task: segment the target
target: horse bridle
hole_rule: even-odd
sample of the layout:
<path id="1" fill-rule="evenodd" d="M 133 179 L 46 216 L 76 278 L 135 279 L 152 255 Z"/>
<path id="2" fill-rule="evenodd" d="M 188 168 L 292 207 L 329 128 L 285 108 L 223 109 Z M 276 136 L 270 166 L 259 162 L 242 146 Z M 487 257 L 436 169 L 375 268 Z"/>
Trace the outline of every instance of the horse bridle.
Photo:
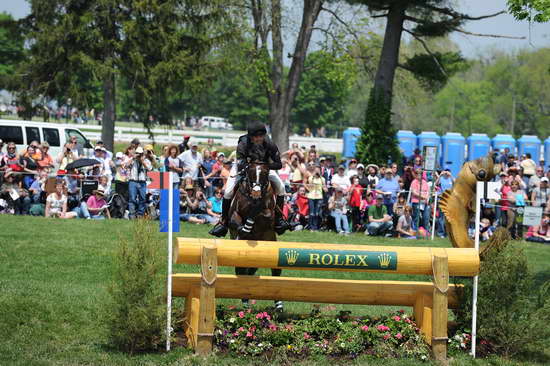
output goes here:
<path id="1" fill-rule="evenodd" d="M 255 200 L 261 199 L 266 191 L 269 184 L 269 179 L 264 183 L 260 182 L 260 175 L 262 171 L 261 165 L 264 163 L 257 163 L 256 168 L 256 179 L 253 183 L 249 178 L 248 174 L 244 174 L 244 180 L 246 188 L 246 192 L 243 192 L 246 194 L 247 198 Z M 249 169 L 250 165 L 248 164 L 243 168 L 243 172 L 247 173 Z"/>

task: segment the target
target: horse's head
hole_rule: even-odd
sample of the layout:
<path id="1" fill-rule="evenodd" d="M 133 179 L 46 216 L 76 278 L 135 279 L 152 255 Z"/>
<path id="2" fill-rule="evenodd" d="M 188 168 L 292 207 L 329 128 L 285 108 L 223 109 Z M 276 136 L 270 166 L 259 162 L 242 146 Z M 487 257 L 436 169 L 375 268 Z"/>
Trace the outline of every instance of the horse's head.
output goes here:
<path id="1" fill-rule="evenodd" d="M 268 175 L 269 177 L 269 169 L 267 164 L 262 162 L 252 162 L 247 165 L 246 171 L 246 182 L 252 199 L 258 199 L 262 197 L 268 186 L 269 182 Z"/>

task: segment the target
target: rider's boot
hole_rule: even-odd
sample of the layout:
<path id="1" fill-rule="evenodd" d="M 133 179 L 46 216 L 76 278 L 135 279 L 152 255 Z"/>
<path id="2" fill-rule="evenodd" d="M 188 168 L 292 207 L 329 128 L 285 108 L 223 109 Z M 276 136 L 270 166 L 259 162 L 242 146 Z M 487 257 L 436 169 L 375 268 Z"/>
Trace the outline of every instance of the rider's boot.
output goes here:
<path id="1" fill-rule="evenodd" d="M 223 237 L 227 234 L 228 230 L 228 222 L 229 212 L 232 200 L 224 198 L 222 202 L 222 216 L 220 220 L 209 232 L 209 234 L 218 237 Z"/>
<path id="2" fill-rule="evenodd" d="M 275 223 L 274 228 L 275 232 L 279 235 L 281 235 L 287 230 L 290 228 L 288 223 L 283 217 L 284 196 L 277 196 L 276 198 L 276 202 L 277 208 L 275 211 Z"/>

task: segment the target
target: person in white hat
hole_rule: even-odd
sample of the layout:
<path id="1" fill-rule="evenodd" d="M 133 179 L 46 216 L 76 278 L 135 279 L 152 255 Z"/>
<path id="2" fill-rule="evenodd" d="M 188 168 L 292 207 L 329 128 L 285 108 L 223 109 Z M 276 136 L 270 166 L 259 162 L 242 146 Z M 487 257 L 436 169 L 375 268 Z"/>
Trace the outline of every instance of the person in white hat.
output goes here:
<path id="1" fill-rule="evenodd" d="M 129 183 L 128 187 L 129 195 L 129 210 L 131 218 L 137 217 L 141 217 L 144 215 L 146 206 L 146 188 L 147 172 L 152 170 L 152 165 L 149 159 L 145 157 L 143 148 L 139 145 L 135 150 L 134 155 L 127 160 L 124 164 L 124 168 L 129 169 L 129 173 L 128 177 Z"/>
<path id="2" fill-rule="evenodd" d="M 536 207 L 543 207 L 543 210 L 547 208 L 549 204 L 550 196 L 549 179 L 546 177 L 541 177 L 540 180 L 540 186 L 532 190 L 531 197 L 532 205 Z"/>

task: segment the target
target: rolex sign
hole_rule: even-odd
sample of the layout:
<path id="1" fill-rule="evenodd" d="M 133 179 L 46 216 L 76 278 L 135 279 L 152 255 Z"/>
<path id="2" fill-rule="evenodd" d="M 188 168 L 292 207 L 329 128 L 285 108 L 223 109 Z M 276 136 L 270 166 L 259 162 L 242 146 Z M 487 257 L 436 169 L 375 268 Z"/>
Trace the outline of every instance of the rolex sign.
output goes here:
<path id="1" fill-rule="evenodd" d="M 397 270 L 397 253 L 392 251 L 373 251 L 351 250 L 323 250 L 311 249 L 289 248 L 280 248 L 278 258 L 278 267 L 296 267 L 305 268 L 309 267 L 318 268 L 336 268 L 372 270 Z"/>

